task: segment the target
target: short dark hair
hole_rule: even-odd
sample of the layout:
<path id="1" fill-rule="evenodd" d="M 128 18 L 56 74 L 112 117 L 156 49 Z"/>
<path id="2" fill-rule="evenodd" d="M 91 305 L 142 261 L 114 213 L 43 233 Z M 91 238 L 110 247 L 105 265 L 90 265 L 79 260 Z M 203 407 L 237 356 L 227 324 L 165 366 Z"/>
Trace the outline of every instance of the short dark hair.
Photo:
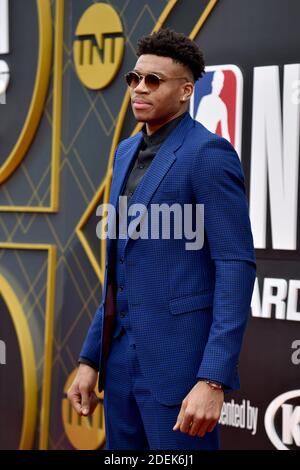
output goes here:
<path id="1" fill-rule="evenodd" d="M 186 66 L 192 73 L 195 81 L 203 75 L 205 66 L 204 61 L 203 54 L 196 43 L 183 34 L 168 28 L 164 28 L 157 32 L 141 37 L 137 44 L 137 55 L 138 57 L 144 54 L 152 54 L 165 57 L 170 57 L 176 62 Z"/>

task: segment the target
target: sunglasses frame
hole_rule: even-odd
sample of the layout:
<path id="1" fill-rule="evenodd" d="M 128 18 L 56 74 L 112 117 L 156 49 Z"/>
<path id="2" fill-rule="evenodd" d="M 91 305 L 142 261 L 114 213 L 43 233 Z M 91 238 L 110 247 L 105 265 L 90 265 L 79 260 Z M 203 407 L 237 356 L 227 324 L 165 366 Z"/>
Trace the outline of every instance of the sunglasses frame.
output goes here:
<path id="1" fill-rule="evenodd" d="M 145 86 L 151 91 L 156 91 L 159 87 L 161 83 L 161 82 L 165 82 L 169 80 L 178 79 L 185 79 L 186 81 L 190 81 L 185 77 L 170 77 L 162 78 L 154 72 L 151 72 L 145 75 L 140 74 L 133 70 L 128 72 L 125 75 L 125 79 L 129 88 L 134 89 L 140 84 L 143 79 L 145 80 Z M 130 85 L 128 81 L 128 78 L 130 74 L 134 75 L 138 78 L 138 83 L 134 86 Z M 152 83 L 153 84 L 149 86 L 149 82 L 147 85 L 147 77 L 149 77 L 150 76 L 154 76 L 157 80 L 157 85 Z"/>

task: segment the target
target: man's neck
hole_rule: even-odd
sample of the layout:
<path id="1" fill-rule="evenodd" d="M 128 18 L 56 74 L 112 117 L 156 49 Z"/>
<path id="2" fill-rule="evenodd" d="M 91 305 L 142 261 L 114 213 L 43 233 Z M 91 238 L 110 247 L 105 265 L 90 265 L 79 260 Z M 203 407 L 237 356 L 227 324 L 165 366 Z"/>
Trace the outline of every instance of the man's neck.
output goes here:
<path id="1" fill-rule="evenodd" d="M 146 123 L 146 131 L 148 136 L 150 136 L 153 134 L 169 122 L 175 119 L 185 113 L 188 110 L 180 110 L 179 112 L 173 115 L 161 122 L 152 122 Z"/>

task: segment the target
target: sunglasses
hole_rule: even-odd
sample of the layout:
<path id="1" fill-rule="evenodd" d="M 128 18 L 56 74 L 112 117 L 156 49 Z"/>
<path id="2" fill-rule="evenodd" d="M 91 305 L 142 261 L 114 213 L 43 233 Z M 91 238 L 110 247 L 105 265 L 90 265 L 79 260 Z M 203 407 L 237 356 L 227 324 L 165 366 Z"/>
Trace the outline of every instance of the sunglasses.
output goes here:
<path id="1" fill-rule="evenodd" d="M 148 89 L 149 91 L 153 91 L 157 90 L 161 83 L 162 82 L 174 79 L 184 79 L 187 81 L 189 80 L 185 77 L 176 77 L 162 78 L 157 75 L 158 74 L 153 73 L 149 73 L 145 75 L 142 75 L 137 72 L 133 71 L 129 71 L 125 76 L 126 81 L 129 87 L 133 89 L 135 89 L 144 78 L 145 85 Z"/>

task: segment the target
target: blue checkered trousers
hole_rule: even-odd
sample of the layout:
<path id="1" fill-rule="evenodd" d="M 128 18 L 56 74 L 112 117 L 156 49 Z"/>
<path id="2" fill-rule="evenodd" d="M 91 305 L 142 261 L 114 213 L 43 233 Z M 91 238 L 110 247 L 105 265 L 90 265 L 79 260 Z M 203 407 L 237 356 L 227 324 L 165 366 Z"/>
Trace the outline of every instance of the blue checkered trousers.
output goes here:
<path id="1" fill-rule="evenodd" d="M 182 238 L 133 238 L 138 226 L 130 224 L 127 238 L 115 240 L 108 238 L 106 246 L 106 265 L 102 301 L 98 308 L 83 345 L 80 356 L 99 365 L 99 390 L 104 389 L 104 399 L 107 441 L 106 449 L 217 449 L 219 445 L 218 428 L 202 438 L 172 431 L 183 400 L 200 377 L 223 383 L 228 390 L 239 389 L 238 361 L 249 312 L 255 276 L 255 257 L 244 184 L 244 176 L 238 156 L 228 141 L 211 133 L 187 114 L 165 140 L 136 189 L 128 205 L 139 203 L 150 209 L 150 204 L 190 204 L 194 212 L 196 204 L 204 204 L 204 246 L 199 250 L 186 249 L 187 238 L 184 232 Z M 117 208 L 119 195 L 142 138 L 139 134 L 121 142 L 115 154 L 110 199 L 110 203 Z M 113 288 L 108 274 L 114 270 Z M 146 214 L 151 228 L 151 210 Z"/>

